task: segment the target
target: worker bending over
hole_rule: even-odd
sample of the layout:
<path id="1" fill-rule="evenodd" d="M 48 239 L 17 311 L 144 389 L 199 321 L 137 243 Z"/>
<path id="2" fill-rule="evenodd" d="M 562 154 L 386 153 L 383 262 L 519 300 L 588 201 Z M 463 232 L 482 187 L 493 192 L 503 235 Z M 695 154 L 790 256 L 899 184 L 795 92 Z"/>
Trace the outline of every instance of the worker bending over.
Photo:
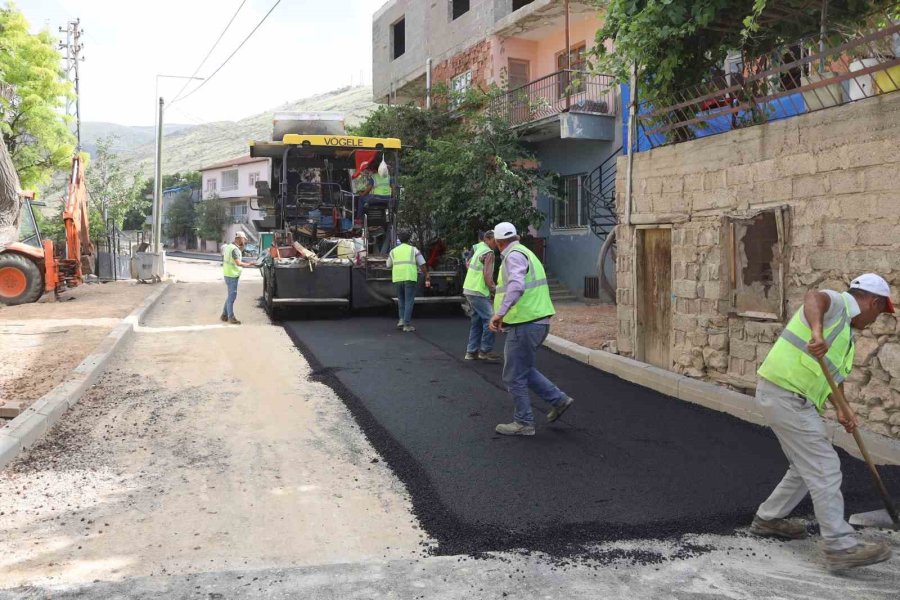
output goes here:
<path id="1" fill-rule="evenodd" d="M 554 422 L 575 402 L 534 367 L 537 351 L 549 333 L 550 317 L 555 314 L 543 265 L 533 252 L 521 244 L 515 228 L 511 223 L 503 222 L 494 227 L 494 238 L 503 258 L 494 301 L 494 312 L 489 325 L 491 331 L 508 331 L 504 349 L 505 359 L 502 378 L 514 402 L 514 422 L 496 425 L 496 432 L 505 435 L 523 435 L 530 436 L 535 434 L 534 420 L 529 393 L 529 388 L 552 407 L 547 416 L 549 422 Z"/>
<path id="2" fill-rule="evenodd" d="M 401 243 L 391 250 L 386 263 L 387 267 L 392 269 L 392 280 L 397 290 L 399 319 L 396 327 L 405 332 L 411 332 L 416 330 L 411 324 L 411 320 L 418 281 L 418 274 L 419 268 L 425 276 L 426 286 L 430 285 L 430 276 L 423 256 L 417 248 L 409 244 L 410 238 L 409 232 L 401 232 L 398 237 Z"/>
<path id="3" fill-rule="evenodd" d="M 493 352 L 495 335 L 489 326 L 493 312 L 490 297 L 495 293 L 496 287 L 493 281 L 495 240 L 493 229 L 483 233 L 482 240 L 473 247 L 473 253 L 467 264 L 467 273 L 463 286 L 463 293 L 471 310 L 471 323 L 465 360 L 474 360 L 499 361 L 501 357 Z"/>
<path id="4" fill-rule="evenodd" d="M 853 528 L 845 521 L 840 460 L 829 439 L 821 414 L 830 394 L 830 387 L 816 358 L 824 358 L 835 381 L 841 385 L 852 369 L 854 353 L 851 327 L 861 330 L 873 323 L 881 313 L 894 311 L 887 282 L 876 274 L 865 274 L 851 281 L 849 292 L 840 293 L 830 290 L 807 292 L 803 306 L 793 316 L 760 367 L 756 398 L 765 418 L 775 434 L 789 463 L 787 473 L 771 495 L 758 509 L 750 529 L 753 534 L 798 540 L 807 536 L 805 524 L 785 519 L 806 495 L 810 494 L 822 535 L 824 556 L 829 569 L 838 570 L 874 564 L 891 558 L 890 546 L 882 542 L 873 543 L 859 540 Z M 839 422 L 851 433 L 858 427 L 855 414 L 838 414 Z"/>
<path id="5" fill-rule="evenodd" d="M 226 299 L 220 319 L 224 322 L 235 324 L 241 323 L 234 315 L 234 303 L 236 299 L 239 279 L 243 268 L 257 266 L 253 263 L 243 262 L 242 257 L 242 251 L 246 243 L 247 235 L 239 230 L 235 235 L 233 243 L 227 243 L 223 249 L 223 274 L 227 289 Z"/>

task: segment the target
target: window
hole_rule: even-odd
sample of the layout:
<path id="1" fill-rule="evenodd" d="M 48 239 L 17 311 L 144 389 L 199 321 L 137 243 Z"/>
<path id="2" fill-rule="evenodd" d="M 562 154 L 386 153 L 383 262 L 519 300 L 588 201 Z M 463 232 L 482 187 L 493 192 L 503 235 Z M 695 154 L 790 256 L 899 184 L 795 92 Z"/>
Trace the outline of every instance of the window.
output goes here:
<path id="1" fill-rule="evenodd" d="M 508 89 L 513 90 L 519 88 L 528 84 L 530 80 L 530 64 L 528 60 L 512 59 L 511 57 L 508 61 Z"/>
<path id="2" fill-rule="evenodd" d="M 470 10 L 470 0 L 451 0 L 451 20 L 455 20 Z"/>
<path id="3" fill-rule="evenodd" d="M 584 71 L 586 66 L 585 60 L 586 48 L 586 43 L 581 43 L 571 47 L 568 56 L 564 50 L 557 54 L 557 70 L 563 72 L 568 70 L 575 71 Z M 576 82 L 571 75 L 567 73 L 562 73 L 558 80 L 558 94 L 560 98 L 565 97 L 568 89 L 568 93 L 573 94 L 584 92 L 584 85 L 583 81 Z"/>
<path id="4" fill-rule="evenodd" d="M 552 227 L 559 229 L 586 227 L 588 222 L 588 210 L 587 201 L 584 197 L 582 186 L 585 175 L 563 176 L 560 181 L 559 197 L 553 203 Z"/>
<path id="5" fill-rule="evenodd" d="M 222 181 L 223 179 L 222 191 L 227 191 L 236 190 L 238 187 L 238 170 L 234 170 L 222 172 Z"/>
<path id="6" fill-rule="evenodd" d="M 254 172 L 249 174 L 248 179 L 248 183 L 251 188 L 255 188 L 256 182 L 259 181 L 260 177 L 260 173 L 258 172 Z"/>
<path id="7" fill-rule="evenodd" d="M 762 211 L 751 217 L 730 220 L 730 258 L 735 313 L 743 316 L 781 320 L 784 301 L 784 237 L 786 213 L 779 209 Z"/>
<path id="8" fill-rule="evenodd" d="M 534 0 L 512 0 L 512 11 L 518 10 L 531 3 Z"/>
<path id="9" fill-rule="evenodd" d="M 206 180 L 206 191 L 209 192 L 215 192 L 217 189 L 217 179 L 215 178 L 211 178 Z"/>
<path id="10" fill-rule="evenodd" d="M 392 36 L 392 41 L 393 51 L 392 58 L 397 59 L 405 53 L 405 18 L 401 18 L 400 20 L 393 24 L 391 28 Z"/>
<path id="11" fill-rule="evenodd" d="M 238 203 L 230 205 L 230 215 L 233 223 L 244 223 L 248 222 L 247 218 L 248 212 L 248 207 L 246 203 Z"/>
<path id="12" fill-rule="evenodd" d="M 458 107 L 462 100 L 462 96 L 468 91 L 471 86 L 473 77 L 472 71 L 467 71 L 452 78 L 450 85 L 451 96 L 450 107 L 454 108 Z"/>

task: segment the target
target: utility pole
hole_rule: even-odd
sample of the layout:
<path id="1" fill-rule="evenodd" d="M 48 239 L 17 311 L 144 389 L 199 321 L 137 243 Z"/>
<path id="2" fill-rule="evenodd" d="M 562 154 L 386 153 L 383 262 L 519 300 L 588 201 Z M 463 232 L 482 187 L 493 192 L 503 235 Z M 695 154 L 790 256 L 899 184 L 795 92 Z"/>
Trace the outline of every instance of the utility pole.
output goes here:
<path id="1" fill-rule="evenodd" d="M 154 190 L 153 223 L 154 227 L 153 236 L 153 254 L 160 255 L 160 246 L 162 223 L 162 192 L 161 169 L 161 163 L 163 136 L 163 125 L 164 99 L 159 96 L 156 139 L 156 155 L 154 181 Z"/>
<path id="2" fill-rule="evenodd" d="M 75 19 L 68 22 L 66 28 L 59 27 L 59 33 L 66 33 L 66 41 L 59 44 L 59 50 L 65 50 L 65 57 L 66 65 L 64 70 L 67 78 L 74 83 L 75 99 L 68 98 L 66 102 L 66 114 L 75 119 L 75 131 L 77 142 L 76 151 L 82 151 L 80 108 L 80 90 L 79 63 L 85 59 L 81 54 L 83 47 L 80 39 L 84 32 L 80 25 L 80 19 Z"/>

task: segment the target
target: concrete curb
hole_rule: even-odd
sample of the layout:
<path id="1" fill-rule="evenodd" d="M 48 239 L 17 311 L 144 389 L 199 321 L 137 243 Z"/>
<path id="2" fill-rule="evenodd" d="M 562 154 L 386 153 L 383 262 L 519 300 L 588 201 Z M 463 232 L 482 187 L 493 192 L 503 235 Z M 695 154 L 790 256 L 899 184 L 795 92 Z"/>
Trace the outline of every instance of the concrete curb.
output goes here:
<path id="1" fill-rule="evenodd" d="M 151 309 L 168 288 L 170 283 L 163 283 L 160 288 L 151 293 L 138 307 L 122 320 L 74 370 L 68 379 L 40 398 L 0 430 L 0 469 L 4 468 L 23 450 L 33 445 L 69 408 L 77 403 L 85 392 L 96 380 L 113 354 L 122 343 L 128 339 L 147 312 Z"/>
<path id="2" fill-rule="evenodd" d="M 548 349 L 625 380 L 659 392 L 668 396 L 716 410 L 758 425 L 766 425 L 765 419 L 758 409 L 752 397 L 712 383 L 701 381 L 625 357 L 599 350 L 590 349 L 551 334 L 544 343 Z M 878 434 L 863 430 L 862 435 L 869 453 L 877 464 L 900 464 L 900 441 Z M 840 425 L 829 421 L 828 425 L 833 443 L 857 458 L 862 458 L 852 435 L 846 433 Z"/>

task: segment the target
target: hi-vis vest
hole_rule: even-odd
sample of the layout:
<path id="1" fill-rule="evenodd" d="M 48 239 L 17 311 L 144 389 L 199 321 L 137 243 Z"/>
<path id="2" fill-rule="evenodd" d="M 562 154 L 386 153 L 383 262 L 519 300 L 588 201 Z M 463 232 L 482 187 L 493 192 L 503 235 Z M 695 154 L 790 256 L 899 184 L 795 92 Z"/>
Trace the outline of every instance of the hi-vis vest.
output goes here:
<path id="1" fill-rule="evenodd" d="M 223 252 L 223 275 L 226 277 L 240 277 L 241 273 L 241 267 L 236 264 L 233 254 L 233 251 L 237 251 L 239 258 L 242 258 L 242 254 L 239 248 L 235 244 L 229 243 L 225 245 Z"/>
<path id="2" fill-rule="evenodd" d="M 525 276 L 524 287 L 524 293 L 503 317 L 503 322 L 512 325 L 533 322 L 555 314 L 543 265 L 533 252 L 521 244 L 517 242 L 510 252 L 518 252 L 526 256 L 529 262 L 529 267 Z M 495 313 L 500 309 L 506 292 L 506 282 L 508 278 L 506 257 L 504 258 L 500 271 L 494 304 Z"/>
<path id="3" fill-rule="evenodd" d="M 392 193 L 390 181 L 390 176 L 381 177 L 377 172 L 372 175 L 374 184 L 371 192 L 373 195 L 390 197 Z"/>
<path id="4" fill-rule="evenodd" d="M 414 282 L 418 282 L 418 272 L 415 247 L 407 244 L 401 244 L 390 251 L 390 255 L 392 263 L 392 280 L 394 283 L 410 281 Z"/>
<path id="5" fill-rule="evenodd" d="M 831 390 L 818 362 L 807 350 L 807 345 L 813 335 L 811 329 L 802 322 L 802 306 L 793 316 L 758 370 L 758 375 L 779 386 L 802 396 L 815 404 L 818 411 L 822 412 Z M 855 348 L 852 339 L 849 310 L 844 298 L 844 310 L 838 322 L 823 332 L 826 341 L 830 346 L 825 358 L 825 362 L 835 382 L 840 383 L 845 379 L 852 369 Z"/>
<path id="6" fill-rule="evenodd" d="M 485 297 L 489 297 L 490 291 L 484 280 L 483 272 L 485 264 L 479 259 L 493 250 L 483 242 L 479 242 L 474 248 L 474 253 L 470 259 L 466 277 L 464 281 L 463 288 L 464 293 L 474 293 Z"/>

